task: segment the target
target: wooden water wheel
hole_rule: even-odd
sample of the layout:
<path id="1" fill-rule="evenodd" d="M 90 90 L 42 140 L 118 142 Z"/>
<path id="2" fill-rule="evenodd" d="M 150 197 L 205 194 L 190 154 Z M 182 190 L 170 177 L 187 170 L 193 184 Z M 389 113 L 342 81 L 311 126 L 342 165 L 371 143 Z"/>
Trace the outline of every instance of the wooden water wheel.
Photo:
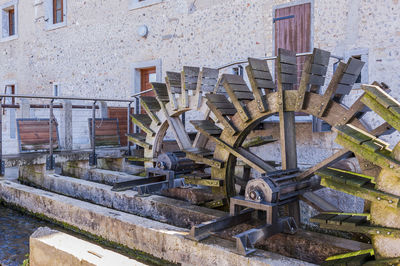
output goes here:
<path id="1" fill-rule="evenodd" d="M 337 142 L 344 148 L 316 165 L 301 172 L 296 177 L 297 181 L 309 179 L 317 173 L 322 178 L 321 185 L 358 196 L 372 202 L 370 215 L 342 214 L 328 202 L 310 191 L 295 197 L 301 197 L 319 211 L 326 212 L 312 219 L 323 227 L 371 234 L 377 255 L 385 257 L 393 257 L 400 256 L 400 229 L 400 212 L 398 208 L 400 189 L 400 144 L 392 152 L 385 143 L 377 137 L 391 132 L 392 127 L 400 131 L 400 104 L 386 94 L 384 84 L 363 85 L 365 93 L 348 108 L 342 102 L 345 95 L 349 94 L 361 71 L 364 63 L 358 59 L 350 58 L 347 63 L 340 62 L 324 93 L 320 94 L 320 87 L 324 85 L 330 53 L 319 49 L 314 49 L 313 54 L 306 59 L 298 88 L 293 90 L 298 78 L 295 52 L 279 49 L 275 63 L 276 71 L 276 83 L 265 60 L 249 58 L 249 63 L 246 69 L 251 89 L 240 75 L 219 74 L 219 70 L 207 68 L 184 67 L 181 73 L 167 72 L 166 83 L 152 83 L 156 97 L 141 97 L 141 104 L 147 114 L 132 115 L 133 122 L 146 134 L 131 134 L 129 140 L 145 149 L 145 157 L 149 159 L 146 165 L 153 168 L 152 159 L 157 157 L 160 152 L 162 141 L 169 126 L 173 132 L 181 151 L 186 152 L 186 157 L 211 167 L 211 176 L 205 176 L 203 180 L 192 183 L 211 186 L 215 194 L 229 198 L 243 190 L 249 178 L 249 171 L 244 171 L 243 177 L 235 175 L 235 166 L 239 160 L 261 174 L 266 174 L 280 170 L 298 169 L 297 160 L 295 126 L 295 118 L 296 112 L 306 113 L 325 121 L 338 133 Z M 244 142 L 252 130 L 269 117 L 275 114 L 279 114 L 281 165 L 280 169 L 251 152 Z M 191 122 L 198 132 L 195 141 L 191 141 L 179 116 L 189 110 L 198 110 L 204 119 Z M 328 167 L 341 160 L 354 155 L 358 160 L 362 174 L 334 169 Z M 360 119 L 371 109 L 387 121 L 379 127 L 372 129 Z M 293 216 L 299 216 L 297 202 L 289 207 Z M 215 150 L 206 149 L 208 140 L 216 143 Z M 388 249 L 383 243 L 390 243 L 394 248 Z"/>

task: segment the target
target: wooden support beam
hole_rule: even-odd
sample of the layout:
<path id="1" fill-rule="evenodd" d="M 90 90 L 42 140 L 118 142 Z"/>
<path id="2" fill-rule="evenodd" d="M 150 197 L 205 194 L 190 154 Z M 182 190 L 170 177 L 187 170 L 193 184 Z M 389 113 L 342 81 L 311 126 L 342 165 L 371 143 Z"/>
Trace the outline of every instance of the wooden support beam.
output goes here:
<path id="1" fill-rule="evenodd" d="M 347 149 L 342 149 L 324 160 L 305 171 L 298 176 L 298 180 L 301 180 L 313 176 L 315 172 L 319 170 L 327 167 L 343 159 L 345 159 L 351 156 L 353 152 Z M 383 135 L 387 132 L 391 130 L 391 126 L 386 122 L 384 123 L 373 130 L 372 130 L 370 134 L 376 137 Z M 362 169 L 365 167 L 370 169 L 371 167 L 367 166 L 367 167 L 361 162 L 360 161 L 360 165 Z M 377 166 L 372 166 L 375 167 L 379 167 Z"/>
<path id="2" fill-rule="evenodd" d="M 384 235 L 391 238 L 400 238 L 400 229 L 394 228 L 390 228 L 379 226 L 372 225 L 367 219 L 368 215 L 362 214 L 339 214 L 323 213 L 311 218 L 310 221 L 315 223 L 319 223 L 321 228 L 344 231 L 360 233 L 374 236 L 379 235 Z"/>
<path id="3" fill-rule="evenodd" d="M 400 162 L 391 157 L 390 155 L 392 151 L 387 148 L 387 144 L 373 137 L 369 134 L 359 129 L 353 128 L 351 129 L 358 131 L 357 134 L 351 134 L 352 130 L 343 129 L 343 127 L 351 127 L 351 125 L 346 125 L 339 128 L 335 129 L 338 133 L 335 141 L 340 145 L 352 151 L 357 155 L 373 163 L 378 166 L 387 170 L 392 171 L 397 174 L 400 173 Z"/>
<path id="4" fill-rule="evenodd" d="M 193 149 L 182 150 L 186 153 L 186 157 L 198 163 L 202 163 L 216 168 L 222 168 L 224 164 L 223 163 L 223 162 L 212 158 L 213 152 L 208 150 L 203 149 L 191 148 Z"/>
<path id="5" fill-rule="evenodd" d="M 247 149 L 248 148 L 261 146 L 270 143 L 278 141 L 272 137 L 272 135 L 270 136 L 259 136 L 248 139 L 246 139 L 242 145 L 242 147 Z"/>
<path id="6" fill-rule="evenodd" d="M 192 147 L 192 143 L 186 131 L 181 119 L 178 117 L 173 117 L 167 116 L 167 118 L 169 125 L 172 130 L 178 144 L 181 150 L 187 149 Z"/>
<path id="7" fill-rule="evenodd" d="M 187 178 L 185 176 L 185 184 L 198 185 L 212 187 L 222 187 L 223 185 L 223 180 L 213 179 L 205 179 Z"/>
<path id="8" fill-rule="evenodd" d="M 302 200 L 311 206 L 318 211 L 323 212 L 341 212 L 339 209 L 330 203 L 313 192 L 306 192 L 300 196 L 301 201 Z"/>
<path id="9" fill-rule="evenodd" d="M 274 167 L 270 165 L 254 154 L 241 147 L 235 148 L 232 147 L 228 144 L 222 140 L 210 134 L 210 131 L 207 131 L 203 128 L 198 125 L 194 124 L 193 121 L 191 121 L 197 130 L 201 131 L 203 134 L 207 136 L 211 139 L 217 143 L 215 144 L 222 146 L 224 149 L 243 161 L 244 162 L 258 171 L 263 174 L 268 172 L 275 171 L 277 170 Z"/>
<path id="10" fill-rule="evenodd" d="M 282 169 L 284 170 L 297 168 L 296 134 L 295 133 L 295 116 L 294 112 L 285 111 L 284 100 L 284 90 L 290 90 L 297 81 L 298 80 L 294 81 L 285 77 L 286 73 L 291 72 L 291 74 L 296 76 L 297 74 L 296 67 L 293 71 L 292 69 L 286 70 L 290 66 L 296 66 L 296 53 L 292 51 L 285 50 L 280 48 L 278 49 L 277 66 L 277 78 L 278 100 L 279 109 L 280 131 L 281 156 L 282 160 Z"/>
<path id="11" fill-rule="evenodd" d="M 395 195 L 390 194 L 379 190 L 375 188 L 375 178 L 364 175 L 342 170 L 330 168 L 326 168 L 317 172 L 318 175 L 321 176 L 321 185 L 352 195 L 374 202 L 378 202 L 388 207 L 395 208 L 400 208 L 400 197 Z"/>
<path id="12" fill-rule="evenodd" d="M 377 86 L 363 85 L 362 88 L 366 93 L 362 99 L 362 102 L 383 118 L 387 122 L 397 130 L 400 131 L 400 103 L 388 94 L 382 89 Z"/>

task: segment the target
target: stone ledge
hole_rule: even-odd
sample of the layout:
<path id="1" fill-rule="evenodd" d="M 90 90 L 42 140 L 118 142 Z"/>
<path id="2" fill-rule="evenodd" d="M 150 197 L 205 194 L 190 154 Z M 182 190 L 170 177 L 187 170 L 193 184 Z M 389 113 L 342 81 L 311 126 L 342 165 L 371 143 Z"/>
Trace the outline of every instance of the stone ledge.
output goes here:
<path id="1" fill-rule="evenodd" d="M 40 227 L 30 236 L 30 255 L 29 260 L 31 266 L 62 265 L 109 265 L 146 265 L 137 261 L 112 251 L 103 248 L 99 246 L 58 231 L 45 227 Z"/>
<path id="2" fill-rule="evenodd" d="M 96 204 L 137 215 L 143 216 L 177 226 L 187 228 L 197 224 L 223 216 L 225 213 L 221 211 L 213 210 L 193 205 L 187 202 L 161 196 L 154 195 L 147 197 L 139 197 L 136 191 L 130 190 L 119 192 L 112 191 L 111 186 L 70 177 L 47 173 L 44 171 L 43 176 L 39 175 L 29 174 L 21 175 L 20 180 L 25 183 L 31 184 L 36 187 L 38 187 L 60 194 L 91 202 Z M 111 176 L 115 176 L 119 172 L 113 172 Z M 101 171 L 110 172 L 105 170 L 97 170 Z"/>
<path id="3" fill-rule="evenodd" d="M 244 257 L 235 253 L 235 242 L 212 237 L 202 242 L 197 242 L 187 239 L 188 230 L 111 209 L 52 193 L 8 181 L 0 181 L 0 198 L 10 204 L 16 205 L 33 213 L 39 214 L 80 229 L 89 233 L 126 246 L 132 249 L 137 249 L 162 259 L 176 263 L 195 265 L 289 265 L 312 265 L 305 262 L 265 251 L 257 250 L 255 254 L 249 257 Z"/>

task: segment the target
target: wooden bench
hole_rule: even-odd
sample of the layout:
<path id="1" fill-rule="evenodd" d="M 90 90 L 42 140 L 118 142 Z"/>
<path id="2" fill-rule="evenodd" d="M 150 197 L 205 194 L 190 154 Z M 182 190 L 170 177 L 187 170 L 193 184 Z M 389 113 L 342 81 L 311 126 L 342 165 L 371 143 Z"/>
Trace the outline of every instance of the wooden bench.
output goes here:
<path id="1" fill-rule="evenodd" d="M 19 148 L 20 152 L 46 151 L 50 148 L 49 144 L 50 130 L 49 119 L 16 119 L 17 125 Z M 57 149 L 59 146 L 59 142 L 58 125 L 55 120 L 53 123 L 53 149 Z"/>
<path id="2" fill-rule="evenodd" d="M 119 124 L 118 119 L 114 118 L 105 118 L 101 119 L 95 119 L 95 146 L 121 146 L 120 137 Z M 92 141 L 92 118 L 88 118 L 89 125 L 89 129 L 90 141 Z"/>

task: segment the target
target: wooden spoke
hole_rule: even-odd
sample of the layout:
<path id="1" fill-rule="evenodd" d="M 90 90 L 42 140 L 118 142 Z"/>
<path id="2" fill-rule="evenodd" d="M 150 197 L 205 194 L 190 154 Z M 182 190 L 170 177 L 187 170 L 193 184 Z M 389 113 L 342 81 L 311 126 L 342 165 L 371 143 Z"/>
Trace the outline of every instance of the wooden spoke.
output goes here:
<path id="1" fill-rule="evenodd" d="M 282 169 L 284 170 L 297 168 L 297 154 L 296 147 L 295 124 L 295 117 L 294 112 L 289 112 L 285 111 L 285 106 L 284 91 L 292 89 L 294 84 L 297 82 L 297 75 L 296 56 L 294 52 L 282 49 L 278 49 L 277 68 L 277 77 L 278 99 L 279 110 L 280 138 L 281 147 Z"/>

